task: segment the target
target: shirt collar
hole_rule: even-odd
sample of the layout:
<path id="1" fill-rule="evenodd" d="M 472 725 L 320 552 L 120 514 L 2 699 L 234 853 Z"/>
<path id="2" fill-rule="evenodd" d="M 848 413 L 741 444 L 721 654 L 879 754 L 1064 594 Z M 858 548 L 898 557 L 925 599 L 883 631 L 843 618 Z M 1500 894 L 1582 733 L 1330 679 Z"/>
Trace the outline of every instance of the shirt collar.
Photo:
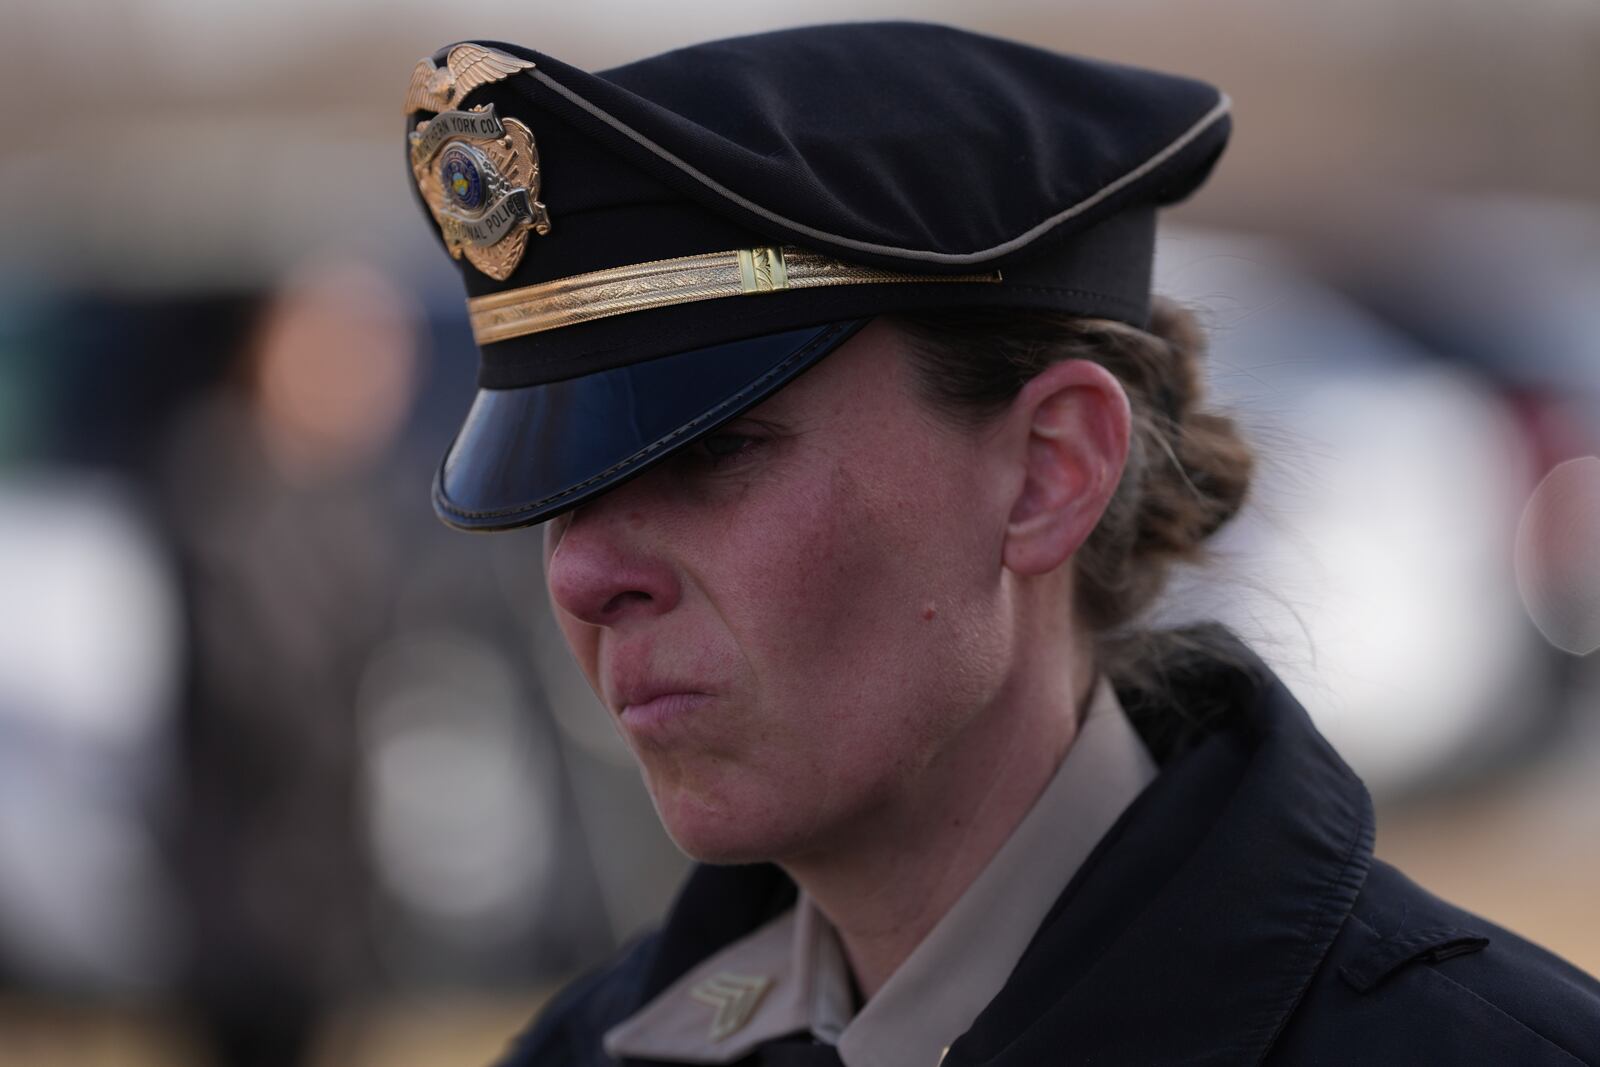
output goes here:
<path id="1" fill-rule="evenodd" d="M 610 1055 L 692 1063 L 730 1063 L 769 1039 L 801 1031 L 836 1045 L 846 1067 L 938 1063 L 945 1048 L 963 1033 L 1004 984 L 1064 886 L 1109 827 L 1157 774 L 1156 764 L 1126 716 L 1107 677 L 1097 679 L 1086 714 L 1072 745 L 1035 803 L 982 872 L 862 1010 L 854 1015 L 848 966 L 833 927 L 802 891 L 794 907 L 698 964 L 604 1036 Z"/>

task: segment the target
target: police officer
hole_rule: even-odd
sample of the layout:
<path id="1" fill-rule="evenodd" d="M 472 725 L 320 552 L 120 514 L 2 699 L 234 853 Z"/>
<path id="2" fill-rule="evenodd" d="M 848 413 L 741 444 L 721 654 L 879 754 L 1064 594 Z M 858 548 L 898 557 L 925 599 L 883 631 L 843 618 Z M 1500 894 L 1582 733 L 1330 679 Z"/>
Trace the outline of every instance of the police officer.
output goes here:
<path id="1" fill-rule="evenodd" d="M 1152 632 L 1134 626 L 1174 562 L 1195 559 L 1248 493 L 1251 452 L 1231 422 L 1200 405 L 1201 338 L 1191 318 L 1149 293 L 1155 215 L 1202 184 L 1229 137 L 1229 100 L 1210 85 L 929 25 L 894 23 L 812 27 L 698 45 L 595 75 L 512 44 L 461 42 L 419 63 L 408 94 L 409 161 L 421 203 L 462 273 L 481 359 L 477 397 L 437 476 L 433 503 L 444 522 L 473 531 L 543 524 L 547 585 L 566 641 L 633 751 L 668 833 L 698 863 L 661 927 L 559 995 L 509 1053 L 510 1064 L 1137 1064 L 1600 1063 L 1600 984 L 1539 947 L 1429 894 L 1374 856 L 1370 797 L 1270 669 L 1220 625 Z"/>

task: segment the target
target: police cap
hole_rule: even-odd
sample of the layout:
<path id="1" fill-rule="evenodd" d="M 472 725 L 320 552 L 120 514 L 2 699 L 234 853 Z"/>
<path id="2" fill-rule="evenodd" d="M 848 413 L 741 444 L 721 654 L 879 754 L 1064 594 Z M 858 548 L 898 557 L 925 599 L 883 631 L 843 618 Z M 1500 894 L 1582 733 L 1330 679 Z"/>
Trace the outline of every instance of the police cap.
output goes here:
<path id="1" fill-rule="evenodd" d="M 614 487 L 766 398 L 839 345 L 875 314 L 957 306 L 1041 309 L 1147 323 L 1156 208 L 1187 196 L 1205 179 L 1228 139 L 1228 97 L 1201 81 L 1048 51 L 945 26 L 895 22 L 814 26 L 705 43 L 593 74 L 513 43 L 478 41 L 452 44 L 417 64 L 407 95 L 408 166 L 423 207 L 464 276 L 472 328 L 481 353 L 477 396 L 434 481 L 434 507 L 445 523 L 473 531 L 537 524 Z"/>

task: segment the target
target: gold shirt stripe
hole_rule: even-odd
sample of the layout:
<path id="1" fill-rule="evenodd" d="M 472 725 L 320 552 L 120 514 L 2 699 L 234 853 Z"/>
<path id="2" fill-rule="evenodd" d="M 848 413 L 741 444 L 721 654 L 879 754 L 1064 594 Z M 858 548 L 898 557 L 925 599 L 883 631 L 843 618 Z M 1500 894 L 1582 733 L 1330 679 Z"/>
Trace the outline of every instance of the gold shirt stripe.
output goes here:
<path id="1" fill-rule="evenodd" d="M 482 345 L 611 316 L 707 299 L 844 284 L 936 282 L 1001 282 L 999 271 L 955 275 L 893 272 L 851 264 L 791 246 L 768 247 L 691 255 L 607 269 L 468 299 L 469 316 L 476 341 Z"/>

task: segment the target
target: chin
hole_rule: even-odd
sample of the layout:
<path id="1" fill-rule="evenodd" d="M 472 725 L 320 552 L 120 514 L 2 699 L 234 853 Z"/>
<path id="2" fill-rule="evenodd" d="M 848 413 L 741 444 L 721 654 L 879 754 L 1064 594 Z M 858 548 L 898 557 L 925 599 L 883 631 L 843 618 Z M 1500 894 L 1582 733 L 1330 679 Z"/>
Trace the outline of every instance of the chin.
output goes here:
<path id="1" fill-rule="evenodd" d="M 695 862 L 711 865 L 728 866 L 773 862 L 776 858 L 776 853 L 760 847 L 759 843 L 682 836 L 669 831 L 669 835 L 682 853 Z"/>
<path id="2" fill-rule="evenodd" d="M 798 837 L 794 810 L 780 800 L 737 802 L 725 797 L 714 798 L 674 790 L 669 797 L 652 792 L 657 812 L 667 833 L 679 849 L 693 860 L 706 864 L 727 865 L 772 862 L 795 851 Z"/>

